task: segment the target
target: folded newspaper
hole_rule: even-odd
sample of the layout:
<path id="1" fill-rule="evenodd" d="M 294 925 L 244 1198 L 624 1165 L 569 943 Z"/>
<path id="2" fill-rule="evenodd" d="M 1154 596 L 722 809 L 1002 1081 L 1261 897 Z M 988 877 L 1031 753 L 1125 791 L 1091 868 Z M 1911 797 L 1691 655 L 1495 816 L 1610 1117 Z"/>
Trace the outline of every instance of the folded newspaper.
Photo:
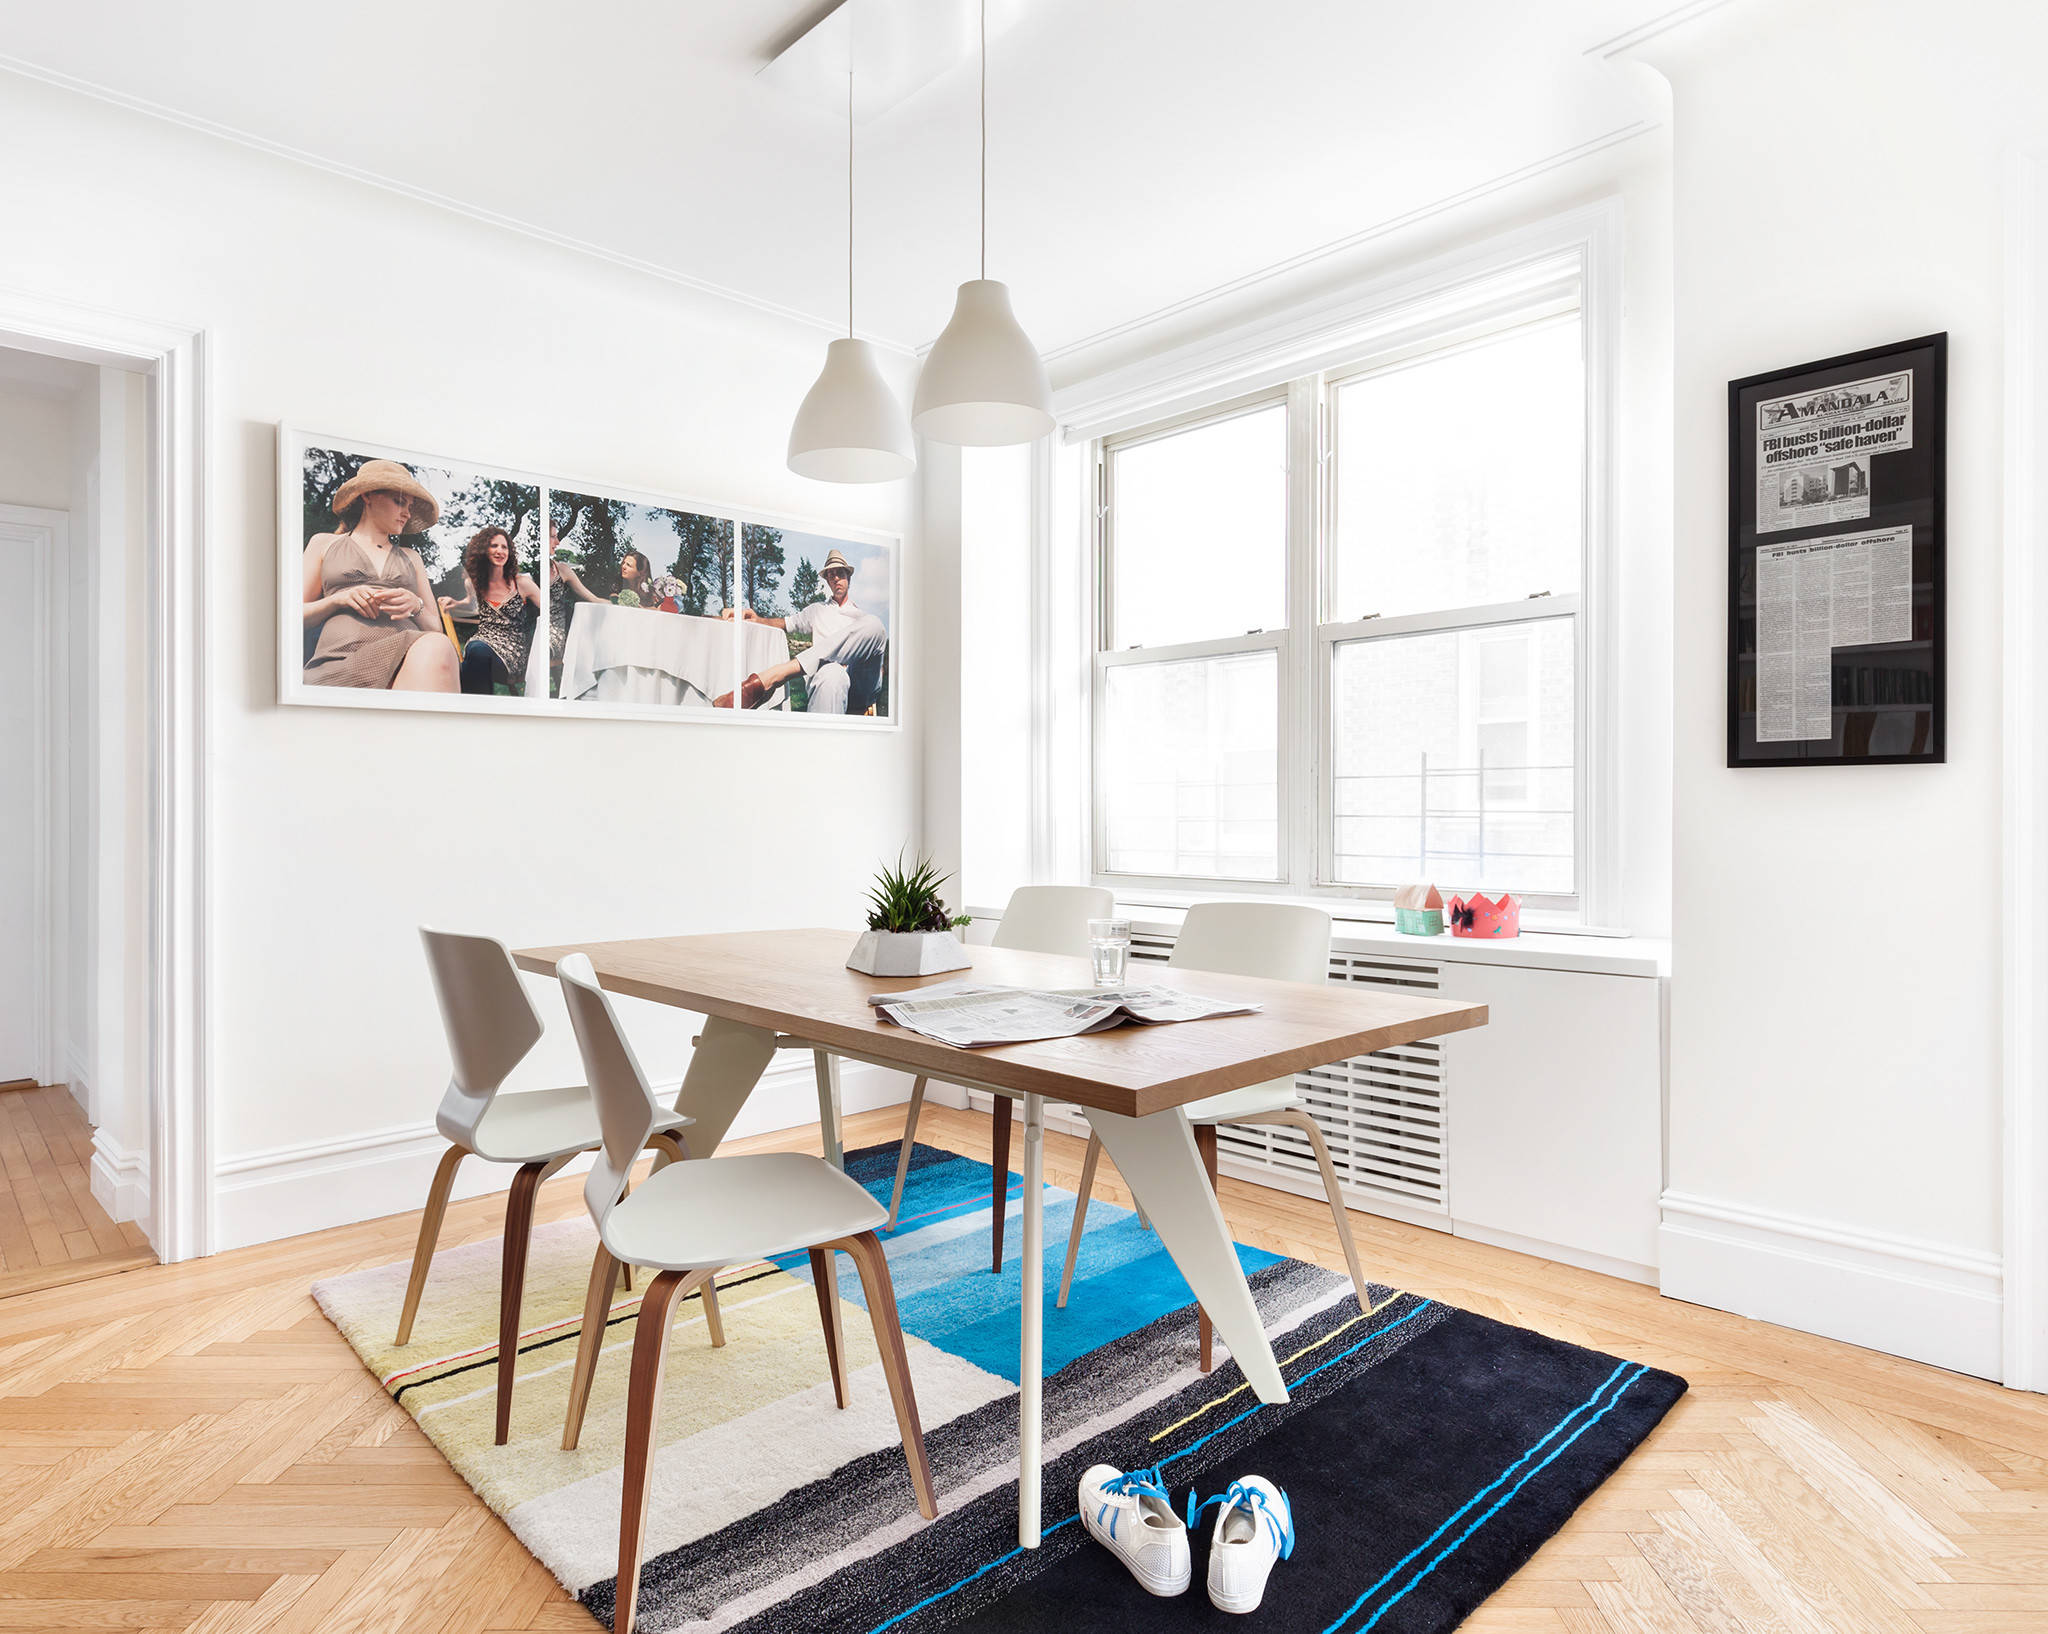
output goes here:
<path id="1" fill-rule="evenodd" d="M 1255 1013 L 1261 1006 L 1227 1003 L 1163 987 L 1051 990 L 956 982 L 934 987 L 871 996 L 870 1003 L 887 1019 L 956 1048 L 977 1048 L 1066 1037 L 1110 1029 L 1128 1022 L 1158 1024 Z"/>

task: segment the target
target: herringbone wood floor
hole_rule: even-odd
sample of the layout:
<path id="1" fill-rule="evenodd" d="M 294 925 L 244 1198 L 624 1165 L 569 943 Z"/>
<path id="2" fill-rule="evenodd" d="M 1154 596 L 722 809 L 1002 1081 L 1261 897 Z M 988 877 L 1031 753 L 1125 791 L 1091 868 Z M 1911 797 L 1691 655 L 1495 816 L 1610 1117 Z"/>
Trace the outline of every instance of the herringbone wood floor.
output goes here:
<path id="1" fill-rule="evenodd" d="M 460 1634 L 595 1626 L 443 1463 L 315 1309 L 305 1289 L 318 1276 L 407 1254 L 416 1219 L 406 1216 L 0 1302 L 0 1629 L 164 1629 L 206 1634 Z M 1666 1300 L 1633 1285 L 1361 1215 L 1353 1217 L 1373 1275 L 1488 1314 L 1680 1371 L 1694 1388 L 1648 1443 L 1537 1557 L 1466 1625 L 1475 1634 L 2007 1634 L 2048 1629 L 2048 1403 L 1972 1380 Z M 1328 1216 L 1317 1204 L 1226 1180 L 1224 1205 L 1241 1239 L 1342 1268 Z M 929 1108 L 921 1137 L 987 1158 L 987 1119 Z M 452 1208 L 445 1243 L 497 1235 L 500 1200 L 488 1197 Z M 1047 1137 L 1049 1178 L 1073 1185 L 1081 1143 L 1056 1135 Z M 850 1145 L 891 1138 L 900 1112 L 850 1118 Z M 557 1180 L 542 1198 L 547 1219 L 580 1209 L 579 1181 Z M 740 1147 L 804 1146 L 815 1132 L 794 1131 Z M 1110 1174 L 1102 1192 L 1127 1202 Z"/>

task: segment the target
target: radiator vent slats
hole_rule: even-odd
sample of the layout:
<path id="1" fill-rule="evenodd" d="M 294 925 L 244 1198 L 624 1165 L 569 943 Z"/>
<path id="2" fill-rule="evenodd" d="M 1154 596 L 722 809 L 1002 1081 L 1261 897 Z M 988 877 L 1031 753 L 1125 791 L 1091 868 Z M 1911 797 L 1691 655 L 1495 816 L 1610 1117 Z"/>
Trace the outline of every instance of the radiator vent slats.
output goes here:
<path id="1" fill-rule="evenodd" d="M 1437 1042 L 1420 1042 L 1356 1057 L 1296 1075 L 1297 1087 L 1324 1134 L 1342 1189 L 1361 1207 L 1371 1210 L 1376 1200 L 1397 1199 L 1411 1209 L 1448 1212 L 1448 1121 L 1443 1055 Z M 1285 1127 L 1246 1125 L 1219 1129 L 1219 1153 L 1252 1167 L 1320 1183 L 1313 1154 L 1304 1136 Z M 1329 979 L 1414 994 L 1433 993 L 1439 989 L 1439 965 L 1394 954 L 1332 952 Z M 1141 930 L 1133 935 L 1133 960 L 1163 962 L 1172 954 L 1173 936 Z"/>

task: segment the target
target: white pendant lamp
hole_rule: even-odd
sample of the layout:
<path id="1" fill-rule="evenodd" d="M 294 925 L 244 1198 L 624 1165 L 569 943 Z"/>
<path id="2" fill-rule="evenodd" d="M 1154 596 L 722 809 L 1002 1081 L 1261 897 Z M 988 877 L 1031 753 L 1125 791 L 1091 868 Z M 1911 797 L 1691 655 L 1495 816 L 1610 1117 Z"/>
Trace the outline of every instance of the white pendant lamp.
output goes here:
<path id="1" fill-rule="evenodd" d="M 909 476 L 915 465 L 911 430 L 902 409 L 881 372 L 872 345 L 853 336 L 854 231 L 852 74 L 848 76 L 848 337 L 830 342 L 824 368 L 801 404 L 790 433 L 787 466 L 798 475 L 839 483 L 873 483 Z"/>
<path id="2" fill-rule="evenodd" d="M 981 278 L 960 285 L 953 316 L 927 356 L 915 394 L 912 418 L 916 431 L 935 441 L 967 446 L 994 446 L 1030 443 L 1054 430 L 1049 380 L 1043 361 L 1015 318 L 1005 284 L 986 278 L 987 181 L 986 0 L 981 1 Z"/>

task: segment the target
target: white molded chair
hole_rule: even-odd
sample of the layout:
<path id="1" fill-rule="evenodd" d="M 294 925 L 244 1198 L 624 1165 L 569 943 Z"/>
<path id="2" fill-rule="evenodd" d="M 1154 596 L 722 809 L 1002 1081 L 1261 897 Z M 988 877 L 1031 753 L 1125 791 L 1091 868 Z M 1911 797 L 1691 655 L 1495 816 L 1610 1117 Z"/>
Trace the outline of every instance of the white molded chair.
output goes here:
<path id="1" fill-rule="evenodd" d="M 1171 966 L 1319 985 L 1328 980 L 1331 920 L 1322 910 L 1285 904 L 1216 902 L 1190 906 L 1169 961 Z M 1277 1124 L 1296 1128 L 1307 1138 L 1316 1158 L 1361 1310 L 1368 1308 L 1368 1293 L 1342 1197 L 1322 1133 L 1289 1077 L 1237 1089 L 1185 1105 L 1213 1188 L 1217 1177 L 1217 1126 L 1224 1124 Z M 1101 1144 L 1092 1134 L 1086 1150 L 1057 1303 L 1063 1309 L 1068 1299 Z M 1206 1372 L 1211 1366 L 1212 1335 L 1206 1311 L 1200 1318 L 1201 1368 Z"/>
<path id="2" fill-rule="evenodd" d="M 574 1156 L 597 1147 L 602 1139 L 598 1111 L 588 1088 L 581 1085 L 500 1095 L 500 1086 L 543 1034 L 543 1027 L 504 945 L 489 937 L 456 934 L 420 929 L 452 1058 L 452 1075 L 436 1115 L 437 1129 L 450 1144 L 434 1172 L 394 1343 L 408 1344 L 456 1172 L 465 1156 L 519 1166 L 509 1191 L 503 1241 L 497 1374 L 496 1443 L 507 1442 L 517 1357 L 524 1276 L 535 1200 L 539 1186 Z M 665 1110 L 651 1124 L 642 1145 L 655 1145 L 658 1164 L 683 1155 L 677 1133 L 693 1120 Z"/>
<path id="3" fill-rule="evenodd" d="M 583 1191 L 601 1241 L 593 1263 L 571 1386 L 562 1447 L 575 1449 L 602 1346 L 616 1272 L 622 1263 L 658 1269 L 640 1304 L 629 1380 L 614 1634 L 630 1634 L 634 1616 L 667 1342 L 675 1304 L 697 1289 L 707 1295 L 706 1316 L 714 1346 L 724 1343 L 710 1298 L 718 1269 L 808 1249 L 838 1406 L 850 1405 L 839 1319 L 835 1250 L 850 1254 L 862 1282 L 920 1513 L 932 1520 L 937 1511 L 890 1275 L 876 1232 L 886 1213 L 859 1185 L 818 1157 L 794 1152 L 690 1159 L 662 1167 L 627 1196 L 627 1172 L 663 1114 L 585 954 L 561 959 L 557 971 L 603 1127 L 603 1141 Z"/>
<path id="4" fill-rule="evenodd" d="M 1115 916 L 1114 893 L 1107 888 L 1067 886 L 1025 886 L 1014 889 L 991 941 L 991 946 L 1082 958 L 1089 957 L 1088 921 Z M 1003 1264 L 1008 1162 L 1013 1120 L 1009 1100 L 998 1096 L 993 1109 L 993 1178 L 992 1223 L 993 1269 L 999 1273 Z M 886 1228 L 895 1230 L 927 1081 L 919 1075 L 912 1088 Z"/>

